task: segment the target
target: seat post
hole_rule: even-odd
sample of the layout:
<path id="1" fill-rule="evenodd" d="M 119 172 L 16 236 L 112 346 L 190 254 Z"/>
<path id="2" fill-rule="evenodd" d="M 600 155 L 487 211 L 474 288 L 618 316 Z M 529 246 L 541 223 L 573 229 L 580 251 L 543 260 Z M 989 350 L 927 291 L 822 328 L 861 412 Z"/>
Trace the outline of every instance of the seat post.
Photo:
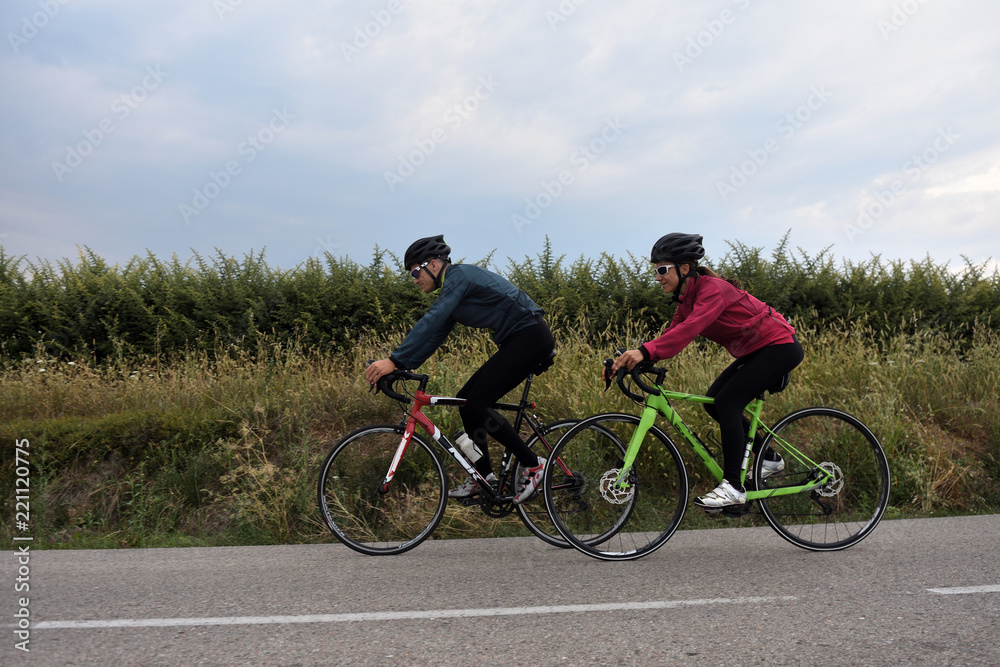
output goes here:
<path id="1" fill-rule="evenodd" d="M 534 374 L 529 374 L 525 380 L 521 398 L 521 403 L 522 407 L 526 405 L 528 401 L 528 397 L 534 376 Z"/>
<path id="2" fill-rule="evenodd" d="M 514 423 L 513 428 L 516 433 L 520 433 L 520 428 L 523 420 L 524 410 L 529 406 L 528 398 L 532 381 L 534 377 L 534 374 L 529 374 L 525 381 L 519 405 L 519 410 L 517 411 Z"/>

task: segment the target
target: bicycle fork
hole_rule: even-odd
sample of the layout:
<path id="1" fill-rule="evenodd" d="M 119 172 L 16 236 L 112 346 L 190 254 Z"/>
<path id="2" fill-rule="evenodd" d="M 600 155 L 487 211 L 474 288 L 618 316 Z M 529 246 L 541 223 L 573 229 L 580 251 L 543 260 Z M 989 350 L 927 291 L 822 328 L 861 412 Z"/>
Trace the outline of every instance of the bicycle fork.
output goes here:
<path id="1" fill-rule="evenodd" d="M 655 410 L 646 408 L 641 415 L 639 425 L 634 429 L 625 453 L 621 469 L 616 478 L 610 486 L 622 491 L 628 491 L 631 487 L 629 479 L 634 463 L 645 435 L 655 422 L 656 414 Z"/>
<path id="2" fill-rule="evenodd" d="M 425 418 L 421 421 L 422 413 L 412 415 L 408 421 L 392 461 L 383 481 L 379 486 L 378 491 L 381 495 L 386 493 L 396 473 L 398 466 L 410 444 L 418 422 L 432 439 L 449 452 L 449 453 L 469 475 L 478 478 L 481 485 L 488 485 L 485 479 L 465 457 L 463 453 L 448 440 L 437 426 Z"/>
<path id="3" fill-rule="evenodd" d="M 416 424 L 416 420 L 411 416 L 407 424 L 388 471 L 378 489 L 379 494 L 384 494 L 388 492 L 388 489 L 396 473 L 398 466 L 412 439 Z M 437 428 L 432 426 L 434 432 L 430 433 L 437 441 L 440 436 Z"/>

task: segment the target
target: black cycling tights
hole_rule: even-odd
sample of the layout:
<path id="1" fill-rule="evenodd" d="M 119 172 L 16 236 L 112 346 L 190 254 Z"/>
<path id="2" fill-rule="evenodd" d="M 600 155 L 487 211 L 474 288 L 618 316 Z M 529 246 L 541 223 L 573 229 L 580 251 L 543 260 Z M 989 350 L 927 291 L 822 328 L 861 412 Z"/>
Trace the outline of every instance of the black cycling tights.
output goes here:
<path id="1" fill-rule="evenodd" d="M 748 403 L 802 362 L 804 356 L 802 346 L 796 339 L 794 343 L 771 345 L 744 357 L 737 359 L 721 373 L 705 394 L 716 399 L 714 405 L 705 404 L 705 410 L 720 424 L 720 436 L 724 457 L 724 478 L 732 484 L 738 487 L 746 436 L 749 430 L 749 420 L 743 413 Z M 755 436 L 754 451 L 758 450 L 761 443 L 760 433 Z"/>
<path id="2" fill-rule="evenodd" d="M 458 393 L 458 397 L 467 399 L 465 405 L 459 408 L 465 430 L 484 453 L 476 464 L 476 469 L 484 476 L 493 470 L 487 445 L 487 436 L 491 436 L 514 454 L 522 466 L 533 467 L 538 464 L 538 459 L 525 444 L 506 418 L 490 407 L 524 381 L 554 349 L 554 339 L 547 325 L 540 323 L 517 331 L 507 337 L 496 351 L 469 379 Z"/>

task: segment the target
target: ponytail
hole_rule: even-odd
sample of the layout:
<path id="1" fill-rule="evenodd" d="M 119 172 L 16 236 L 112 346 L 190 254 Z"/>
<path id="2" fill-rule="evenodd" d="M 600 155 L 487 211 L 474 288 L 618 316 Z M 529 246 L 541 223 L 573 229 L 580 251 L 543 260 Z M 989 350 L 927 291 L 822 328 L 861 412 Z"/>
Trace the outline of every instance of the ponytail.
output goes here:
<path id="1" fill-rule="evenodd" d="M 743 289 L 743 285 L 739 279 L 733 276 L 721 276 L 706 266 L 697 266 L 695 269 L 699 275 L 703 275 L 721 279 L 729 283 L 738 289 Z"/>

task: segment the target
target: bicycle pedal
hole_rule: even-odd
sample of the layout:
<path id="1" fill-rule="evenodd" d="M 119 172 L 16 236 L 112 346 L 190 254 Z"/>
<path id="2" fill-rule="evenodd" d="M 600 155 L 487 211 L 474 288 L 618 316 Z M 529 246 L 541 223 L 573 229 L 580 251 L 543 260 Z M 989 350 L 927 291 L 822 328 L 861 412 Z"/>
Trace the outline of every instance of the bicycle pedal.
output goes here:
<path id="1" fill-rule="evenodd" d="M 733 505 L 718 507 L 705 507 L 699 506 L 706 514 L 715 515 L 723 515 L 732 518 L 738 518 L 743 516 L 751 511 L 750 503 L 745 503 L 740 505 Z"/>
<path id="2" fill-rule="evenodd" d="M 477 493 L 476 495 L 463 498 L 459 499 L 460 504 L 466 507 L 470 507 L 477 506 L 481 505 L 481 499 Z"/>
<path id="3" fill-rule="evenodd" d="M 744 516 L 750 512 L 751 508 L 750 502 L 739 505 L 734 505 L 721 508 L 722 514 L 730 518 L 739 518 Z"/>

